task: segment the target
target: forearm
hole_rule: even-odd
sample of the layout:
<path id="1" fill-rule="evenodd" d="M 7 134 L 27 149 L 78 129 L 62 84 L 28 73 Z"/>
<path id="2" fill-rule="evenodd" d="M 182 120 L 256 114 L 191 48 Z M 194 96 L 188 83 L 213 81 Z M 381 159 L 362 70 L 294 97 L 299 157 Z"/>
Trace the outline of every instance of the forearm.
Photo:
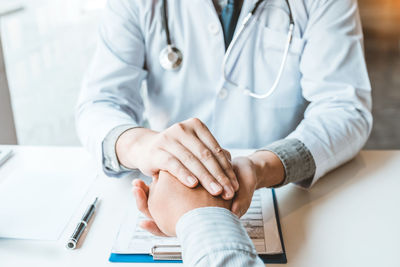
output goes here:
<path id="1" fill-rule="evenodd" d="M 208 207 L 193 210 L 183 215 L 178 222 L 176 228 L 177 237 L 180 241 L 183 252 L 183 259 L 185 266 L 247 266 L 252 267 L 261 266 L 265 266 L 259 257 L 253 245 L 244 228 L 237 217 L 228 210 L 223 208 Z"/>
<path id="2" fill-rule="evenodd" d="M 316 168 L 313 156 L 307 147 L 302 142 L 297 139 L 282 139 L 284 140 L 279 140 L 255 152 L 250 158 L 256 166 L 257 177 L 260 179 L 257 188 L 266 187 L 275 187 L 285 185 L 289 183 L 299 183 L 313 178 Z"/>

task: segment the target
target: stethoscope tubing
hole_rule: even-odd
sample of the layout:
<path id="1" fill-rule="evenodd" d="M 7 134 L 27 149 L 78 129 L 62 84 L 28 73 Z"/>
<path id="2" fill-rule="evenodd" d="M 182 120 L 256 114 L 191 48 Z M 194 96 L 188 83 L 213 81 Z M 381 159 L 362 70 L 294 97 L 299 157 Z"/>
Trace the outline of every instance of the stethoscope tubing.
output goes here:
<path id="1" fill-rule="evenodd" d="M 288 0 L 285 0 L 289 9 L 289 14 L 290 24 L 283 56 L 276 78 L 273 83 L 272 87 L 264 94 L 257 94 L 250 91 L 247 87 L 243 87 L 230 80 L 226 71 L 227 60 L 229 59 L 233 49 L 246 28 L 251 22 L 260 4 L 265 0 L 258 0 L 253 8 L 243 20 L 242 24 L 229 45 L 223 59 L 222 68 L 223 76 L 224 80 L 235 87 L 243 90 L 243 94 L 258 99 L 264 99 L 272 95 L 279 85 L 282 77 L 288 56 L 291 42 L 293 38 L 294 24 L 291 7 Z M 163 0 L 163 20 L 167 43 L 167 48 L 162 51 L 160 55 L 160 61 L 163 68 L 167 70 L 174 70 L 178 69 L 182 61 L 183 56 L 179 49 L 172 45 L 168 23 L 167 6 L 167 0 Z M 168 53 L 175 53 L 176 62 L 169 62 Z"/>
<path id="2" fill-rule="evenodd" d="M 278 72 L 277 76 L 271 88 L 264 94 L 257 94 L 252 92 L 246 87 L 242 87 L 229 79 L 226 71 L 226 67 L 227 61 L 230 57 L 232 50 L 243 33 L 245 29 L 250 23 L 256 12 L 259 6 L 264 0 L 259 0 L 254 7 L 249 13 L 243 20 L 241 26 L 233 38 L 224 56 L 222 65 L 222 69 L 224 80 L 235 87 L 243 90 L 243 94 L 258 99 L 263 99 L 267 98 L 274 93 L 278 86 L 281 80 L 282 76 L 286 63 L 289 52 L 290 46 L 293 36 L 294 26 L 294 22 L 289 2 L 286 0 L 289 10 L 290 24 L 283 56 Z"/>

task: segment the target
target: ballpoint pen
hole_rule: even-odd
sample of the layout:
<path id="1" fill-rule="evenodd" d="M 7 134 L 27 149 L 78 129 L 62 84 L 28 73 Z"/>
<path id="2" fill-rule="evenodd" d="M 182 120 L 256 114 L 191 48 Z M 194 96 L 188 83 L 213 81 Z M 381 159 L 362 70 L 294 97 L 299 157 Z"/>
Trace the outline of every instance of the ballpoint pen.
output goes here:
<path id="1" fill-rule="evenodd" d="M 81 220 L 77 225 L 74 232 L 68 241 L 66 247 L 71 250 L 76 248 L 77 243 L 79 240 L 83 232 L 86 228 L 88 223 L 92 217 L 95 211 L 97 203 L 99 199 L 96 196 L 96 198 L 92 204 L 88 207 L 83 216 Z"/>
<path id="2" fill-rule="evenodd" d="M 0 149 L 0 168 L 12 155 L 13 154 L 11 149 Z"/>

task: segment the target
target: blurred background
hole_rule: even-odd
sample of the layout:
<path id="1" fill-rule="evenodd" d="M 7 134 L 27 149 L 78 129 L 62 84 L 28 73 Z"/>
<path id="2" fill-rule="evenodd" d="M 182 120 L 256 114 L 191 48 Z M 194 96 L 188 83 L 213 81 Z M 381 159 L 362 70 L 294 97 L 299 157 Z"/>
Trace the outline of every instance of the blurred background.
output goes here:
<path id="1" fill-rule="evenodd" d="M 82 78 L 94 51 L 97 33 L 97 25 L 105 0 L 0 0 L 0 19 L 3 60 L 0 60 L 0 82 L 3 89 L 0 93 L 0 116 L 10 117 L 11 109 L 7 106 L 8 96 L 4 88 L 8 83 L 18 143 L 22 145 L 80 145 L 74 127 L 74 108 L 80 88 Z M 373 101 L 374 127 L 366 148 L 371 149 L 400 149 L 400 0 L 359 0 L 360 11 L 364 29 L 366 58 L 373 89 Z M 2 71 L 7 71 L 7 81 L 3 75 Z M 14 125 L 10 119 L 9 125 Z M 14 141 L 8 136 L 8 140 Z"/>

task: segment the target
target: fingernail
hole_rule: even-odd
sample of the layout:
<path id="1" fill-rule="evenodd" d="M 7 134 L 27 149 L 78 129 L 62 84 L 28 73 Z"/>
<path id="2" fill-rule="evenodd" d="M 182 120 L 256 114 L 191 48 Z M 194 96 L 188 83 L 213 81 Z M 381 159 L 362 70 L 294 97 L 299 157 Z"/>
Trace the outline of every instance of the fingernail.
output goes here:
<path id="1" fill-rule="evenodd" d="M 231 187 L 227 186 L 225 186 L 224 189 L 224 193 L 225 197 L 229 198 L 233 196 L 233 189 Z"/>
<path id="2" fill-rule="evenodd" d="M 219 191 L 220 193 L 221 188 L 222 187 L 214 182 L 212 182 L 211 181 L 210 186 L 213 192 L 217 194 Z"/>
<path id="3" fill-rule="evenodd" d="M 188 175 L 187 180 L 190 186 L 191 184 L 191 186 L 194 185 L 197 181 L 194 177 L 190 176 L 189 176 Z"/>

